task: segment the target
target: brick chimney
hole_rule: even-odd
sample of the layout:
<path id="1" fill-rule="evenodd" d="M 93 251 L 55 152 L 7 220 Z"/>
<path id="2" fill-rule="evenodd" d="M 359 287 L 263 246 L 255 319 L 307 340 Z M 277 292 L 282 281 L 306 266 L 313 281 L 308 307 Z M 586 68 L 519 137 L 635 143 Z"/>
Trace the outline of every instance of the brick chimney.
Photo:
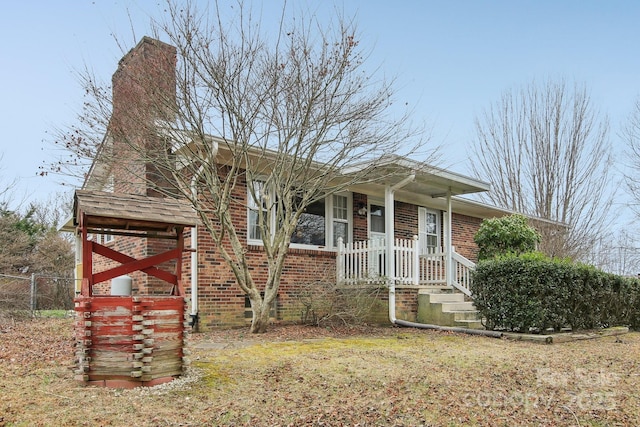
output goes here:
<path id="1" fill-rule="evenodd" d="M 163 138 L 159 138 L 154 126 L 159 122 L 172 122 L 176 106 L 176 48 L 160 41 L 144 36 L 140 42 L 119 61 L 118 68 L 112 78 L 113 97 L 112 102 L 113 110 L 109 126 L 110 134 L 113 139 L 114 183 L 114 192 L 157 196 L 170 189 L 166 174 L 157 164 L 167 158 L 169 148 Z"/>

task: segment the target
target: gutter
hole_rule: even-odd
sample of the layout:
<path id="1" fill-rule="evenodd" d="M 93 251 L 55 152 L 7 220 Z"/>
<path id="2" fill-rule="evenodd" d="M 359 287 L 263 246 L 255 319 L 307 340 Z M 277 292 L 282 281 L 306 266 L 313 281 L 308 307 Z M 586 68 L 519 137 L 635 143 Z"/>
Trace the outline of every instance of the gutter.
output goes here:
<path id="1" fill-rule="evenodd" d="M 191 277 L 190 283 L 191 287 L 191 302 L 190 321 L 189 323 L 193 330 L 197 329 L 198 319 L 198 224 L 191 228 L 191 259 L 190 257 Z M 204 169 L 205 164 L 202 164 L 194 175 L 191 181 L 191 192 L 194 205 L 197 198 L 197 181 Z"/>
<path id="2" fill-rule="evenodd" d="M 193 330 L 196 330 L 198 326 L 198 315 L 199 311 L 198 306 L 198 225 L 196 224 L 191 230 L 191 306 L 190 321 L 189 323 Z M 204 161 L 192 178 L 191 183 L 192 206 L 196 207 L 198 195 L 197 190 L 197 182 L 208 163 Z M 204 156 L 203 160 L 207 160 L 215 157 L 218 151 L 218 144 L 215 138 L 212 142 L 211 151 L 208 156 Z"/>

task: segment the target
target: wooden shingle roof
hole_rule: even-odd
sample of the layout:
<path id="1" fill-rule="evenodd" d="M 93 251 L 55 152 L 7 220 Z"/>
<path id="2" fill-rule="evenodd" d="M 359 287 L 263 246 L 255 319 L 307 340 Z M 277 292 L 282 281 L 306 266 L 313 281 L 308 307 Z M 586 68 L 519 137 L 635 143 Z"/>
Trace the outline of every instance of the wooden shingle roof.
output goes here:
<path id="1" fill-rule="evenodd" d="M 105 192 L 89 190 L 77 190 L 75 194 L 73 223 L 76 227 L 80 223 L 80 215 L 85 215 L 86 226 L 90 228 L 102 228 L 116 230 L 168 231 L 176 227 L 188 227 L 195 226 L 198 222 L 197 215 L 187 200 Z"/>

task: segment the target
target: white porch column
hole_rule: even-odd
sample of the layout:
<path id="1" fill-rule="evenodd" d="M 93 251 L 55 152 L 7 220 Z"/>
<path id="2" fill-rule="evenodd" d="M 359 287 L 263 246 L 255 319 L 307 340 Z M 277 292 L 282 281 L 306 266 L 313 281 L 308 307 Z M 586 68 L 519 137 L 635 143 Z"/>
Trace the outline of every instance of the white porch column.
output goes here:
<path id="1" fill-rule="evenodd" d="M 446 197 L 447 207 L 445 221 L 445 262 L 446 282 L 447 286 L 451 287 L 453 282 L 453 278 L 452 245 L 452 215 L 451 192 L 450 187 L 447 192 L 447 199 Z"/>
<path id="2" fill-rule="evenodd" d="M 388 301 L 389 309 L 389 317 L 391 322 L 395 323 L 396 318 L 395 313 L 395 279 L 392 275 L 394 270 L 394 256 L 393 252 L 395 231 L 394 226 L 394 191 L 390 186 L 386 186 L 385 191 L 385 242 L 386 246 L 385 267 L 387 275 L 387 283 L 389 291 Z"/>

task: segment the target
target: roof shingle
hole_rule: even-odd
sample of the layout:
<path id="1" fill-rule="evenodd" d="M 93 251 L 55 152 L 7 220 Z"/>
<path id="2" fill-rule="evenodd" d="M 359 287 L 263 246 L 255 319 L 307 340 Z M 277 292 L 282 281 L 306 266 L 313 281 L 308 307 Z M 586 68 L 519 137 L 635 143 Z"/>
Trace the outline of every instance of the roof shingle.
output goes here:
<path id="1" fill-rule="evenodd" d="M 160 230 L 168 229 L 177 226 L 194 227 L 198 222 L 197 214 L 186 200 L 145 196 L 141 195 L 121 194 L 89 190 L 75 190 L 74 223 L 79 224 L 79 216 L 83 213 L 87 219 L 87 226 L 113 229 Z"/>

